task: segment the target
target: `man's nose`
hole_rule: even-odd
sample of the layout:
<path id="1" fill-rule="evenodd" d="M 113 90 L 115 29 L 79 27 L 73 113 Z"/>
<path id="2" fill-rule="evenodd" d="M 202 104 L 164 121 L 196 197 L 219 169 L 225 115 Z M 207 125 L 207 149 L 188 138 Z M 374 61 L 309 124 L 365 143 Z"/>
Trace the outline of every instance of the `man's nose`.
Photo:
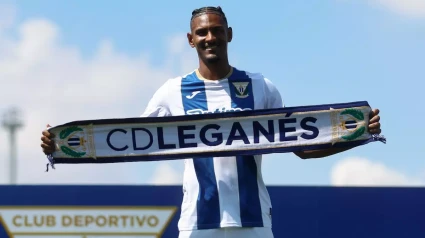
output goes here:
<path id="1" fill-rule="evenodd" d="M 206 36 L 206 40 L 207 42 L 211 42 L 216 40 L 216 36 L 210 31 L 209 30 Z"/>

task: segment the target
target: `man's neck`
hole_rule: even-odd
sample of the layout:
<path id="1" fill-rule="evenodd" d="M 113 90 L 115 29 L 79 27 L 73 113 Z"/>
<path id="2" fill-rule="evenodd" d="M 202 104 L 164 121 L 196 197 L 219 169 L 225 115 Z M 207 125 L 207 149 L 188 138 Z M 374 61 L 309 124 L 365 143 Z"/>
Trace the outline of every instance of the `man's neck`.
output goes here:
<path id="1" fill-rule="evenodd" d="M 228 76 L 229 72 L 231 72 L 231 68 L 232 68 L 228 63 L 224 64 L 214 64 L 208 65 L 201 63 L 198 70 L 202 77 L 209 80 L 219 80 L 224 78 Z"/>

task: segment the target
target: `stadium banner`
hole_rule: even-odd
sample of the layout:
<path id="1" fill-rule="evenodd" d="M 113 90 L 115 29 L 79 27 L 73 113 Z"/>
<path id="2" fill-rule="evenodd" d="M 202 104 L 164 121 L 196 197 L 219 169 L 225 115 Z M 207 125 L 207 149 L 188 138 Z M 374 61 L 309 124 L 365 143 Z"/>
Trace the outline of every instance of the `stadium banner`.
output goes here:
<path id="1" fill-rule="evenodd" d="M 19 185 L 10 186 L 0 185 L 0 238 L 57 238 L 61 237 L 72 238 L 99 238 L 103 237 L 114 238 L 147 238 L 178 237 L 177 222 L 180 214 L 180 206 L 182 199 L 180 186 L 146 186 L 118 185 L 114 186 L 100 185 Z"/>
<path id="2" fill-rule="evenodd" d="M 49 237 L 53 236 L 57 237 L 61 236 L 88 237 L 110 236 L 121 237 L 139 237 L 152 238 L 161 237 L 170 222 L 178 207 L 154 207 L 132 206 L 97 206 L 93 207 L 81 206 L 8 206 L 0 207 L 0 219 L 8 237 L 27 237 L 40 236 Z"/>
<path id="3" fill-rule="evenodd" d="M 385 138 L 380 135 L 373 135 L 368 132 L 368 125 L 371 108 L 366 100 L 358 102 L 281 108 L 273 109 L 177 116 L 169 117 L 106 119 L 75 121 L 50 128 L 49 130 L 54 136 L 56 150 L 53 154 L 48 156 L 51 165 L 69 163 L 106 163 L 148 161 L 217 156 L 248 155 L 291 152 L 306 150 L 345 146 L 359 146 L 375 141 L 386 142 Z"/>
<path id="4" fill-rule="evenodd" d="M 178 226 L 183 198 L 181 185 L 171 186 L 101 185 L 0 185 L 0 238 L 175 238 L 179 236 Z M 377 238 L 424 237 L 425 231 L 425 205 L 425 187 L 358 187 L 292 186 L 268 186 L 267 188 L 273 205 L 272 226 L 274 237 L 325 238 Z"/>

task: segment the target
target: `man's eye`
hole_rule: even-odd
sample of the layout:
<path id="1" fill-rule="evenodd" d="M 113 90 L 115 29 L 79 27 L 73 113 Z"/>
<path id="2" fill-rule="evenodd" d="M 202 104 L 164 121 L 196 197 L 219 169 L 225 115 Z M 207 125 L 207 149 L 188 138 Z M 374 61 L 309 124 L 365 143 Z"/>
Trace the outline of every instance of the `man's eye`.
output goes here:
<path id="1" fill-rule="evenodd" d="M 207 31 L 205 30 L 199 30 L 195 33 L 197 33 L 197 35 L 201 35 L 202 36 L 207 34 Z"/>
<path id="2" fill-rule="evenodd" d="M 213 30 L 218 33 L 223 33 L 224 31 L 224 29 L 222 28 L 217 28 Z"/>

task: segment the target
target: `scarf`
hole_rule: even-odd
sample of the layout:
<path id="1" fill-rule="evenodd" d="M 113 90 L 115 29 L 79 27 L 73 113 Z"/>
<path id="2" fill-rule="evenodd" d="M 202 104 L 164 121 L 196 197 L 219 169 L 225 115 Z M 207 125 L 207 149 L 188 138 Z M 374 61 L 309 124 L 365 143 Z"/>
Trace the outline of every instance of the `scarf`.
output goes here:
<path id="1" fill-rule="evenodd" d="M 50 128 L 49 132 L 53 134 L 56 147 L 54 154 L 48 155 L 49 163 L 54 169 L 54 164 L 137 162 L 190 158 L 252 155 L 293 152 L 307 150 L 315 150 L 336 147 L 352 147 L 364 145 L 370 142 L 379 141 L 386 143 L 385 137 L 377 134 L 370 134 L 367 130 L 371 108 L 366 101 L 357 102 L 291 107 L 246 111 L 148 118 L 129 118 L 86 120 L 74 121 Z"/>

